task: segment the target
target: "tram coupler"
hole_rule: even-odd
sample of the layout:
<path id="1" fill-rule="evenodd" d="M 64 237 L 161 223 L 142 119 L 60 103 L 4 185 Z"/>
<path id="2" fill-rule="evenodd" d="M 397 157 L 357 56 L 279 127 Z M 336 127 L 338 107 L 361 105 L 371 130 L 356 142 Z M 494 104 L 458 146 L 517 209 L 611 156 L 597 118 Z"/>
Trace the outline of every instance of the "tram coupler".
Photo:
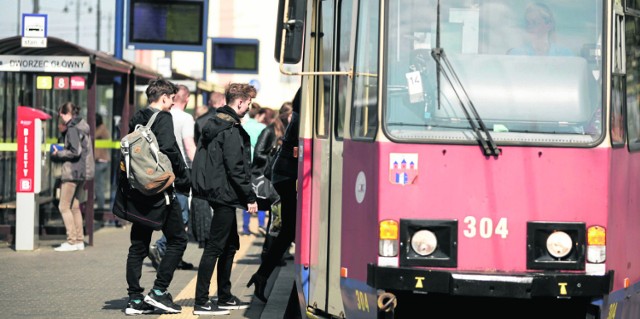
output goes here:
<path id="1" fill-rule="evenodd" d="M 387 319 L 394 319 L 395 313 L 395 309 L 397 305 L 397 299 L 395 295 L 388 292 L 380 294 L 377 301 L 379 310 L 381 315 L 380 318 Z"/>

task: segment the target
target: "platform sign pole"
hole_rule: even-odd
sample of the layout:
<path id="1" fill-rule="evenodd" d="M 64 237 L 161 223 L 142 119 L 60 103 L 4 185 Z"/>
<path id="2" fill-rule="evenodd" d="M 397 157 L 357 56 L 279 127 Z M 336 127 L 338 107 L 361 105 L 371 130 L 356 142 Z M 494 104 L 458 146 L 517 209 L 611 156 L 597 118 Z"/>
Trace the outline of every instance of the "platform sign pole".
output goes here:
<path id="1" fill-rule="evenodd" d="M 18 148 L 16 154 L 16 216 L 15 251 L 33 250 L 36 248 L 39 235 L 39 194 L 41 190 L 42 147 L 44 139 L 42 127 L 42 120 L 51 119 L 49 115 L 39 110 L 24 106 L 18 106 L 17 136 Z"/>

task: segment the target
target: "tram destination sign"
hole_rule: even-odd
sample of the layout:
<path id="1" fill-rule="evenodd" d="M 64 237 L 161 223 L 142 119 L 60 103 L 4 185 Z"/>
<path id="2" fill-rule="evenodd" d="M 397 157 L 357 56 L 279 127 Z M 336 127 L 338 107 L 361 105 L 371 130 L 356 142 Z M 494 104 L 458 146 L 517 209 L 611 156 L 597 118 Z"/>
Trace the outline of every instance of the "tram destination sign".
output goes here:
<path id="1" fill-rule="evenodd" d="M 0 71 L 13 72 L 34 72 L 57 73 L 90 73 L 90 58 L 81 56 L 32 56 L 10 55 L 0 55 Z"/>

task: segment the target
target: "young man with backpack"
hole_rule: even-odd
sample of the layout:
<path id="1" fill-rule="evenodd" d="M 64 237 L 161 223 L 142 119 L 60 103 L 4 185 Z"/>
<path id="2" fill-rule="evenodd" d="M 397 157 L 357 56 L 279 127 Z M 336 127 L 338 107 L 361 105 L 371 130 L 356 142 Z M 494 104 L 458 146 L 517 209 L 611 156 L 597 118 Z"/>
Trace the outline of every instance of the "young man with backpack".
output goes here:
<path id="1" fill-rule="evenodd" d="M 149 106 L 135 112 L 129 123 L 129 133 L 133 132 L 137 125 L 145 125 L 153 118 L 153 122 L 150 128 L 156 138 L 159 150 L 169 158 L 175 179 L 172 184 L 156 194 L 142 193 L 143 189 L 132 187 L 126 169 L 127 165 L 121 160 L 119 177 L 114 206 L 114 214 L 128 214 L 138 216 L 146 216 L 150 219 L 155 219 L 167 240 L 166 252 L 159 265 L 153 287 L 147 295 L 143 295 L 144 289 L 140 284 L 143 260 L 147 257 L 154 228 L 140 221 L 133 221 L 130 236 L 130 244 L 126 266 L 129 300 L 124 314 L 130 315 L 152 313 L 155 307 L 169 313 L 181 313 L 181 306 L 174 303 L 171 295 L 167 290 L 188 243 L 188 237 L 184 227 L 181 208 L 175 197 L 175 191 L 188 194 L 190 190 L 190 176 L 174 135 L 172 116 L 169 112 L 177 89 L 175 85 L 163 79 L 150 80 L 146 90 Z"/>
<path id="2" fill-rule="evenodd" d="M 218 108 L 216 116 L 210 119 L 203 128 L 200 143 L 192 166 L 192 184 L 193 196 L 206 199 L 213 209 L 214 213 L 205 247 L 199 264 L 195 296 L 194 315 L 217 315 L 228 314 L 230 309 L 245 309 L 249 307 L 249 303 L 240 300 L 231 293 L 231 271 L 235 254 L 240 245 L 236 219 L 236 209 L 245 209 L 254 214 L 258 211 L 256 196 L 252 188 L 250 174 L 251 145 L 249 136 L 241 125 L 241 119 L 246 113 L 256 95 L 255 87 L 247 84 L 230 83 L 225 92 L 227 105 Z M 209 297 L 210 282 L 217 262 L 217 272 L 218 298 L 217 302 L 212 302 Z"/>

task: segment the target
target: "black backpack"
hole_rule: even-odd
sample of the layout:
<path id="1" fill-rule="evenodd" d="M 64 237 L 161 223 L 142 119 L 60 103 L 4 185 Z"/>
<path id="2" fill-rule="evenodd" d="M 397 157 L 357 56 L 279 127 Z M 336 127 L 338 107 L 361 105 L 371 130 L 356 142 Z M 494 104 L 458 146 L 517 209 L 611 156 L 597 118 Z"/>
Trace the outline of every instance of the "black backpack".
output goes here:
<path id="1" fill-rule="evenodd" d="M 204 144 L 201 138 L 198 142 L 197 148 L 192 163 L 191 176 L 192 190 L 192 196 L 196 198 L 207 199 L 207 195 L 213 193 L 213 181 L 211 178 L 207 178 L 207 171 L 213 169 L 213 153 L 208 151 L 210 146 L 212 152 L 217 144 L 213 139 Z"/>

